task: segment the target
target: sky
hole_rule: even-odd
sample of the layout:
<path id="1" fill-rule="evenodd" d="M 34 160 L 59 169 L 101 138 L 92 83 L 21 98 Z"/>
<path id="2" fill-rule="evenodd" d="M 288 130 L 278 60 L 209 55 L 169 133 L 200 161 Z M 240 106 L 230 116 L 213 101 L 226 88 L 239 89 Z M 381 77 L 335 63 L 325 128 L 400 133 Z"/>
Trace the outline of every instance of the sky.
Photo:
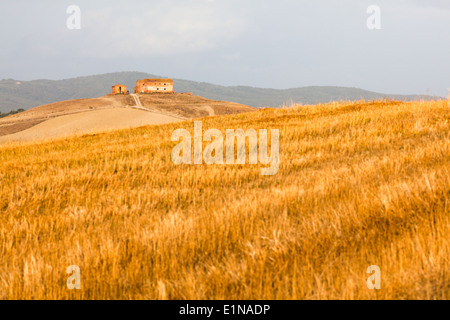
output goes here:
<path id="1" fill-rule="evenodd" d="M 109 0 L 86 1 L 82 0 L 2 0 L 0 23 L 3 31 L 0 35 L 0 79 L 32 80 L 37 79 L 59 79 L 121 71 L 140 71 L 167 77 L 232 86 L 237 85 L 283 89 L 307 86 L 332 86 L 355 87 L 383 93 L 447 95 L 450 90 L 450 0 L 318 0 L 314 1 L 292 0 L 163 0 L 156 1 L 132 0 L 123 1 Z M 74 20 L 73 11 L 66 12 L 72 4 L 80 9 L 79 17 Z M 80 29 L 67 26 L 68 19 L 72 27 L 78 20 Z M 379 8 L 379 13 L 369 9 L 372 5 Z"/>

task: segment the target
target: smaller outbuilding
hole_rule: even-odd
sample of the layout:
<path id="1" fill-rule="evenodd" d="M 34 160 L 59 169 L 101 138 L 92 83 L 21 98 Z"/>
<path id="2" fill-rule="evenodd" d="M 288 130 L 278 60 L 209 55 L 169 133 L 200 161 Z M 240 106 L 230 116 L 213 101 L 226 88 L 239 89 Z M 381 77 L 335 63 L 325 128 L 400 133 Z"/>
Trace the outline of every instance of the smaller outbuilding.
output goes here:
<path id="1" fill-rule="evenodd" d="M 119 84 L 112 86 L 112 94 L 126 94 L 127 92 L 127 87 L 123 85 Z"/>

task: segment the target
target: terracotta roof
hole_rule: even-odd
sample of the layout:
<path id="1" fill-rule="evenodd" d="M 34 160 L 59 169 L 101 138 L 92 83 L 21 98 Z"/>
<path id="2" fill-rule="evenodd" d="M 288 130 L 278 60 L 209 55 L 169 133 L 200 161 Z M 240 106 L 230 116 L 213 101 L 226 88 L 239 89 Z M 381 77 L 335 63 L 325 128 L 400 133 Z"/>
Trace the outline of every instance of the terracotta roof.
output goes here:
<path id="1" fill-rule="evenodd" d="M 171 79 L 146 79 L 142 81 L 146 82 L 173 82 L 173 80 Z"/>

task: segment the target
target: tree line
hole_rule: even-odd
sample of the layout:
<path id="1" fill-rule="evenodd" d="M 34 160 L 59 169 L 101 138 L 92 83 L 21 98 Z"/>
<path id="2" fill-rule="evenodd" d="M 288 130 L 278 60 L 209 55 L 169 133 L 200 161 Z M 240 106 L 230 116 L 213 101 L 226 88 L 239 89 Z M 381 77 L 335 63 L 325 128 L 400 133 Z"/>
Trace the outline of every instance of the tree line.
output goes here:
<path id="1" fill-rule="evenodd" d="M 20 108 L 21 109 L 14 110 L 7 113 L 4 113 L 0 112 L 0 118 L 6 117 L 10 115 L 12 115 L 26 111 L 24 109 Z"/>

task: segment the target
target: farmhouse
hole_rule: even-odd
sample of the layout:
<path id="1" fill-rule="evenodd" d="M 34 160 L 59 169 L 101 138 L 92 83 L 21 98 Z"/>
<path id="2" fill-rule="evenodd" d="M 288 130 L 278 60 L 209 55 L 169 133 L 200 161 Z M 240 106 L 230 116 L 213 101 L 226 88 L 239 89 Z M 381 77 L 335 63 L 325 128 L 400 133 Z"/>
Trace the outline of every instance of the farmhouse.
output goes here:
<path id="1" fill-rule="evenodd" d="M 127 93 L 127 87 L 123 85 L 119 84 L 112 86 L 112 94 L 123 94 Z"/>
<path id="2" fill-rule="evenodd" d="M 147 79 L 143 80 L 139 80 L 136 82 L 136 86 L 134 89 L 134 93 L 173 93 L 174 91 L 174 84 L 172 79 Z"/>

